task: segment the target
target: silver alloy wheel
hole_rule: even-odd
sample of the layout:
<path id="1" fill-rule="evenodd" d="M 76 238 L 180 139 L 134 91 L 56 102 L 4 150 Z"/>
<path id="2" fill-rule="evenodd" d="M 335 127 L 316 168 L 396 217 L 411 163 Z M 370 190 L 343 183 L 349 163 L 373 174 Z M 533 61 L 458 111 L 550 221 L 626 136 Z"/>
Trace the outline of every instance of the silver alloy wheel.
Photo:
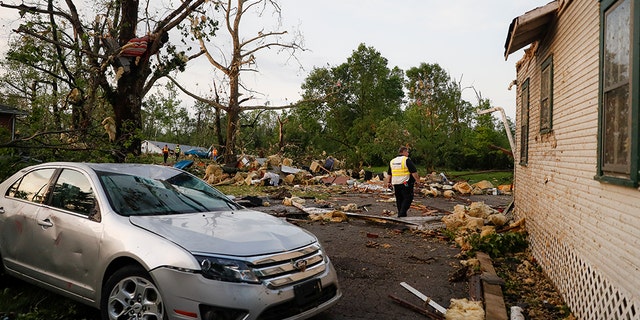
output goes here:
<path id="1" fill-rule="evenodd" d="M 131 276 L 121 279 L 113 288 L 108 299 L 108 313 L 109 319 L 119 320 L 120 319 L 139 319 L 160 320 L 164 319 L 164 308 L 161 296 L 157 288 L 151 281 L 139 276 Z"/>

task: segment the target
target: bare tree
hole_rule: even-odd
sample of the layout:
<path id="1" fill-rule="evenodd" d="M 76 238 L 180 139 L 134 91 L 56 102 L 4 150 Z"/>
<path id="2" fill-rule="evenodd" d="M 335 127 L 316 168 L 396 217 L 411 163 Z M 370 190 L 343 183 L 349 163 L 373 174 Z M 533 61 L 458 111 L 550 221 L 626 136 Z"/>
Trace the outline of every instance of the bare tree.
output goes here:
<path id="1" fill-rule="evenodd" d="M 235 161 L 236 138 L 240 129 L 239 124 L 240 115 L 243 111 L 261 109 L 284 109 L 294 107 L 297 103 L 280 106 L 250 105 L 251 101 L 255 99 L 254 92 L 243 85 L 241 78 L 242 72 L 257 72 L 256 60 L 259 53 L 266 49 L 276 49 L 287 53 L 290 57 L 295 59 L 295 53 L 304 49 L 301 42 L 301 38 L 295 37 L 288 41 L 283 40 L 288 31 L 277 30 L 269 31 L 263 29 L 255 31 L 245 38 L 241 30 L 241 23 L 246 14 L 261 14 L 274 12 L 279 21 L 281 14 L 281 9 L 277 2 L 272 0 L 229 0 L 216 2 L 224 16 L 221 20 L 224 25 L 221 28 L 229 38 L 232 47 L 226 52 L 217 48 L 211 48 L 207 40 L 212 31 L 206 32 L 203 26 L 207 24 L 208 20 L 207 16 L 203 14 L 198 17 L 192 16 L 191 32 L 198 42 L 201 49 L 209 63 L 222 73 L 224 79 L 223 83 L 227 84 L 228 101 L 221 103 L 217 91 L 212 98 L 206 98 L 193 93 L 172 79 L 186 94 L 219 110 L 223 110 L 227 115 L 227 122 L 224 153 L 224 158 L 227 163 Z M 217 35 L 216 40 L 221 36 Z"/>
<path id="2" fill-rule="evenodd" d="M 69 93 L 74 96 L 73 104 L 84 106 L 82 110 L 89 110 L 97 99 L 104 99 L 112 106 L 115 123 L 116 160 L 123 161 L 128 153 L 136 155 L 140 153 L 140 138 L 135 134 L 142 126 L 141 112 L 142 100 L 158 79 L 177 69 L 184 69 L 185 62 L 201 54 L 197 52 L 190 57 L 178 52 L 168 41 L 168 33 L 204 4 L 207 0 L 181 0 L 175 9 L 167 9 L 163 15 L 151 13 L 151 1 L 143 2 L 136 0 L 95 1 L 91 6 L 79 1 L 67 0 L 60 3 L 53 0 L 37 2 L 33 5 L 0 2 L 1 7 L 18 10 L 25 22 L 14 31 L 22 36 L 53 46 L 55 59 L 62 70 L 60 75 L 69 86 Z M 162 56 L 159 49 L 164 46 L 167 54 Z M 77 61 L 68 61 L 71 56 Z"/>

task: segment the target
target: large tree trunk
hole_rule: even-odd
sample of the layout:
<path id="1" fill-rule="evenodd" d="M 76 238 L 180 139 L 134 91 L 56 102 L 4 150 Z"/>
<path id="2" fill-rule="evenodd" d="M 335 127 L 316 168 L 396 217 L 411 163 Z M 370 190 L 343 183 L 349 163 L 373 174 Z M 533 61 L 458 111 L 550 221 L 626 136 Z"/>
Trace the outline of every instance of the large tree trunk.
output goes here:
<path id="1" fill-rule="evenodd" d="M 237 161 L 237 157 L 235 153 L 236 143 L 236 138 L 238 126 L 240 108 L 237 104 L 234 106 L 230 106 L 227 112 L 227 124 L 226 139 L 225 152 L 224 157 L 225 163 L 233 163 Z"/>
<path id="2" fill-rule="evenodd" d="M 124 162 L 129 154 L 136 156 L 141 155 L 141 139 L 137 133 L 138 129 L 142 128 L 141 109 L 145 82 L 150 74 L 151 70 L 148 62 L 149 54 L 147 53 L 137 58 L 130 57 L 130 70 L 124 72 L 119 78 L 117 83 L 116 94 L 110 97 L 110 101 L 113 109 L 116 127 L 116 150 L 114 153 L 115 161 L 120 162 Z M 124 0 L 121 2 L 122 10 L 122 19 L 123 23 L 121 27 L 118 41 L 121 46 L 125 45 L 128 41 L 136 37 L 136 23 L 130 23 L 138 20 L 138 7 L 139 5 L 137 0 Z M 148 42 L 148 48 L 152 47 L 152 42 Z"/>
<path id="3" fill-rule="evenodd" d="M 226 143 L 224 158 L 225 163 L 233 163 L 238 160 L 235 153 L 236 145 L 236 138 L 238 131 L 239 113 L 240 115 L 241 109 L 239 103 L 239 72 L 240 64 L 239 51 L 236 51 L 234 55 L 236 58 L 233 59 L 231 70 L 229 74 L 230 88 L 229 105 L 227 111 L 227 120 Z"/>
<path id="4" fill-rule="evenodd" d="M 142 127 L 141 111 L 142 103 L 142 93 L 146 76 L 144 76 L 145 71 L 133 68 L 130 73 L 123 74 L 118 82 L 117 91 L 111 102 L 114 112 L 116 128 L 116 150 L 114 157 L 117 162 L 124 162 L 127 155 L 131 154 L 137 156 L 141 154 L 141 140 L 136 131 Z"/>

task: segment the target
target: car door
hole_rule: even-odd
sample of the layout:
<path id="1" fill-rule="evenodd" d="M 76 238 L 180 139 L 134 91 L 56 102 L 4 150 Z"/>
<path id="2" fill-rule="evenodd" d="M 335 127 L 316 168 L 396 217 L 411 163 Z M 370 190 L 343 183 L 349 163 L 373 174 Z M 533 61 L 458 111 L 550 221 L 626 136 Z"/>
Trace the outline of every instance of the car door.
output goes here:
<path id="1" fill-rule="evenodd" d="M 64 290 L 86 297 L 94 297 L 96 285 L 101 278 L 97 273 L 98 261 L 102 231 L 101 221 L 93 186 L 88 178 L 82 172 L 71 169 L 62 169 L 57 176 L 47 197 L 47 206 L 43 206 L 37 213 L 36 221 L 39 227 L 33 232 L 34 262 L 43 269 L 42 280 Z"/>
<path id="2" fill-rule="evenodd" d="M 34 277 L 40 268 L 35 264 L 34 248 L 32 240 L 33 234 L 38 228 L 36 220 L 38 211 L 42 208 L 50 180 L 54 174 L 56 169 L 49 168 L 34 170 L 17 179 L 6 191 L 0 207 L 0 244 L 3 250 L 2 254 L 6 268 Z"/>

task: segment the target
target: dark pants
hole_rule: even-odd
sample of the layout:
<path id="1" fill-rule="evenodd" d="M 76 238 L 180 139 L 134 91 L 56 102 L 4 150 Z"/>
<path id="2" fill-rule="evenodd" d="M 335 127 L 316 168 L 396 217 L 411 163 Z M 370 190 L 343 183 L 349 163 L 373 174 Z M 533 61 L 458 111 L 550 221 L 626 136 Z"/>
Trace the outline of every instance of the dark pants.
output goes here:
<path id="1" fill-rule="evenodd" d="M 166 164 L 168 157 L 168 153 L 163 153 L 164 164 L 165 162 Z"/>
<path id="2" fill-rule="evenodd" d="M 414 188 L 413 184 L 408 184 L 406 185 L 402 184 L 397 185 L 393 185 L 396 201 L 398 212 L 398 217 L 406 217 L 414 196 L 413 190 Z"/>

